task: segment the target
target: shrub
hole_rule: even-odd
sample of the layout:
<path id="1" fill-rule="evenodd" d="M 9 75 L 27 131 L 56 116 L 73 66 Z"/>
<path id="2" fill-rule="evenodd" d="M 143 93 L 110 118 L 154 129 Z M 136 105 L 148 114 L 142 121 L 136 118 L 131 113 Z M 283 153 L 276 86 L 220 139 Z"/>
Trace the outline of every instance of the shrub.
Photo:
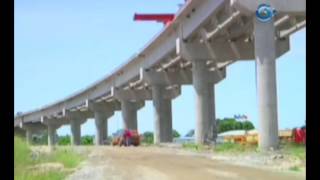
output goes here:
<path id="1" fill-rule="evenodd" d="M 93 145 L 94 143 L 94 136 L 91 136 L 88 135 L 81 137 L 81 144 L 84 145 Z"/>
<path id="2" fill-rule="evenodd" d="M 154 140 L 154 134 L 152 132 L 148 132 L 148 131 L 144 133 L 143 132 L 143 137 L 142 142 L 148 144 L 153 144 Z"/>
<path id="3" fill-rule="evenodd" d="M 176 130 L 174 129 L 173 128 L 172 133 L 173 138 L 177 138 L 180 137 L 180 133 Z"/>
<path id="4" fill-rule="evenodd" d="M 58 139 L 58 145 L 70 145 L 71 143 L 71 137 L 68 135 L 64 136 L 59 136 Z"/>

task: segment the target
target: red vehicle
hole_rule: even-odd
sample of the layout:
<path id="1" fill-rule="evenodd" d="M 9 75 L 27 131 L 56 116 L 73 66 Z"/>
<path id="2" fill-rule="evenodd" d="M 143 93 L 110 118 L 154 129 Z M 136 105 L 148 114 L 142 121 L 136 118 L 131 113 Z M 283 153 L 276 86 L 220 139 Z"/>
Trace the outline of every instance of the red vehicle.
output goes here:
<path id="1" fill-rule="evenodd" d="M 306 142 L 306 130 L 305 128 L 301 128 L 299 129 L 295 129 L 293 130 L 294 142 L 298 144 L 305 144 Z"/>
<path id="2" fill-rule="evenodd" d="M 116 145 L 123 146 L 121 145 L 128 146 L 132 145 L 135 146 L 139 146 L 140 144 L 140 137 L 137 131 L 135 130 L 130 130 L 126 129 L 128 130 L 124 130 L 124 132 L 119 136 L 114 139 L 112 143 L 114 146 Z"/>

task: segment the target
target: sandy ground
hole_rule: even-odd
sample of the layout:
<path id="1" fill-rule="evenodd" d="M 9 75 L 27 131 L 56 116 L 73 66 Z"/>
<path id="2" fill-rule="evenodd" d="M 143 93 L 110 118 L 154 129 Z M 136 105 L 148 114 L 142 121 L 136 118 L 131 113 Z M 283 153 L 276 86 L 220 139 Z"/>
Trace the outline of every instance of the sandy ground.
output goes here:
<path id="1" fill-rule="evenodd" d="M 244 166 L 230 162 L 215 159 L 202 156 L 196 153 L 191 153 L 184 151 L 170 148 L 148 147 L 93 147 L 88 159 L 81 167 L 67 178 L 70 180 L 150 180 L 192 180 L 198 179 L 205 180 L 235 180 L 233 179 L 242 180 L 248 179 L 257 180 L 296 180 L 305 179 L 304 175 L 292 173 L 286 173 L 264 169 Z"/>

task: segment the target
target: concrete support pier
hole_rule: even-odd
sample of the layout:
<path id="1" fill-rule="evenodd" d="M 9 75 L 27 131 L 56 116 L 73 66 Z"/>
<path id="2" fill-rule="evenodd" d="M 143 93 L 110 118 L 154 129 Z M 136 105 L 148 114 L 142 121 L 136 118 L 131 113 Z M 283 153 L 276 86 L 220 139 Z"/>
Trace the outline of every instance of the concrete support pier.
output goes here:
<path id="1" fill-rule="evenodd" d="M 56 134 L 57 126 L 53 125 L 48 125 L 48 145 L 50 148 L 54 147 L 54 146 L 56 143 Z"/>
<path id="2" fill-rule="evenodd" d="M 33 144 L 32 142 L 32 138 L 33 134 L 37 133 L 41 133 L 41 132 L 46 130 L 47 127 L 46 126 L 41 124 L 42 123 L 21 123 L 20 125 L 20 129 L 21 127 L 25 132 L 26 140 L 27 144 L 31 145 Z"/>
<path id="3" fill-rule="evenodd" d="M 32 145 L 32 139 L 33 131 L 30 129 L 26 129 L 26 140 L 28 145 Z"/>
<path id="4" fill-rule="evenodd" d="M 155 144 L 165 142 L 172 142 L 172 114 L 171 99 L 165 99 L 164 97 L 165 86 L 161 85 L 153 85 L 152 88 L 153 105 L 154 109 L 155 118 L 155 122 L 154 126 L 155 126 L 154 138 L 154 142 Z"/>
<path id="5" fill-rule="evenodd" d="M 112 114 L 104 112 L 95 111 L 94 114 L 96 130 L 96 138 L 95 136 L 96 145 L 103 145 L 105 140 L 107 140 L 108 132 L 108 119 L 113 113 Z"/>
<path id="6" fill-rule="evenodd" d="M 81 141 L 81 122 L 79 120 L 75 119 L 71 119 L 70 121 L 71 129 L 71 144 L 74 145 L 80 145 Z"/>
<path id="7" fill-rule="evenodd" d="M 136 104 L 135 102 L 131 102 L 128 100 L 121 100 L 121 109 L 124 125 L 124 129 L 138 130 L 137 129 L 137 109 Z"/>
<path id="8" fill-rule="evenodd" d="M 215 123 L 215 113 L 214 90 L 214 85 L 208 82 L 208 75 L 205 61 L 192 61 L 193 80 L 193 84 L 195 89 L 196 105 L 196 118 L 195 139 L 195 143 L 200 144 L 206 144 L 211 142 L 209 141 L 215 141 L 216 133 L 214 134 L 216 128 Z"/>
<path id="9" fill-rule="evenodd" d="M 273 18 L 270 22 L 260 22 L 257 20 L 255 20 L 254 32 L 255 38 L 255 49 L 257 77 L 257 86 L 259 114 L 260 123 L 259 142 L 259 147 L 264 150 L 268 150 L 271 148 L 278 149 L 278 130 L 277 107 L 277 99 L 276 76 L 276 54 L 275 31 Z"/>

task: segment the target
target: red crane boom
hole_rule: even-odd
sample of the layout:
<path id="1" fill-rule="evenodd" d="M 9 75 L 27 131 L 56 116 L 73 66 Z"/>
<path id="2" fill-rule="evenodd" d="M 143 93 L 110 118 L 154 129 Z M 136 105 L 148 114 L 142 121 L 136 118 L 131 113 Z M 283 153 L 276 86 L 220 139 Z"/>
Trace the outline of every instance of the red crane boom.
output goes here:
<path id="1" fill-rule="evenodd" d="M 134 16 L 134 20 L 137 21 L 155 21 L 163 23 L 166 25 L 168 25 L 174 20 L 175 16 L 174 14 L 135 14 Z"/>

